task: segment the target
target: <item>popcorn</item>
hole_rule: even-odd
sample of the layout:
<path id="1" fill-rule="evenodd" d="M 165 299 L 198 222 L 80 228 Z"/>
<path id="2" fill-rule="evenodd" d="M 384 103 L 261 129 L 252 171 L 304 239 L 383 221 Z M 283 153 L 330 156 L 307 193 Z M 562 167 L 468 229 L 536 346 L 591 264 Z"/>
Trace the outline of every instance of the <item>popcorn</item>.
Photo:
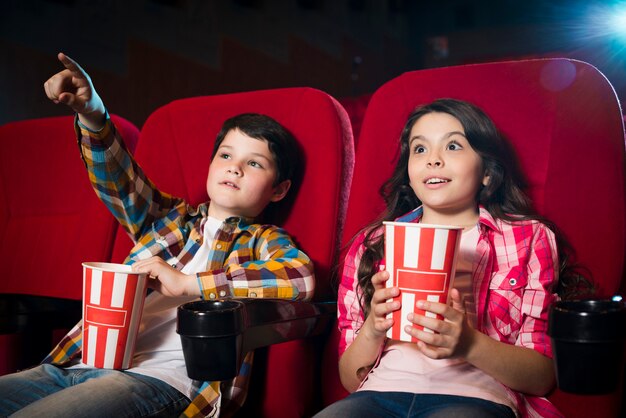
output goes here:
<path id="1" fill-rule="evenodd" d="M 463 227 L 396 222 L 384 222 L 385 230 L 385 259 L 386 269 L 390 274 L 390 278 L 387 282 L 387 287 L 400 287 L 400 295 L 393 299 L 401 302 L 402 308 L 388 316 L 394 318 L 394 325 L 387 332 L 387 338 L 403 341 L 418 342 L 415 338 L 405 332 L 404 327 L 413 324 L 406 319 L 409 312 L 430 317 L 442 317 L 417 308 L 415 303 L 419 300 L 426 300 L 434 302 L 449 303 L 449 291 L 454 278 L 458 250 Z M 426 332 L 434 332 L 428 329 L 423 328 Z"/>
<path id="2" fill-rule="evenodd" d="M 147 274 L 132 273 L 130 266 L 121 264 L 105 263 L 83 263 L 83 363 L 97 368 L 118 369 L 126 369 L 131 367 L 133 355 L 147 289 Z"/>

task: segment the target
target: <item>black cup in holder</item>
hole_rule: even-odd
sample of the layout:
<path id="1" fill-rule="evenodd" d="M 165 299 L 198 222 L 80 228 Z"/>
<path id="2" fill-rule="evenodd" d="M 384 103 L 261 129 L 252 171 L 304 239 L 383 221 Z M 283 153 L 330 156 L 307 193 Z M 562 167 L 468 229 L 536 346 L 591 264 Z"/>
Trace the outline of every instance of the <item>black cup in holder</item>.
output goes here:
<path id="1" fill-rule="evenodd" d="M 623 373 L 624 357 L 624 344 L 626 336 L 626 309 L 622 300 L 594 300 L 559 301 L 550 308 L 548 332 L 552 340 L 554 360 L 559 388 L 566 392 L 581 394 L 598 394 L 609 393 L 617 389 Z"/>
<path id="2" fill-rule="evenodd" d="M 177 331 L 181 338 L 187 371 L 190 379 L 206 381 L 227 380 L 236 376 L 246 354 L 257 348 L 301 338 L 316 336 L 328 331 L 336 315 L 336 305 L 334 301 L 314 303 L 276 299 L 254 298 L 240 298 L 223 300 L 204 300 L 187 303 L 178 307 L 177 318 Z"/>
<path id="3" fill-rule="evenodd" d="M 184 304 L 178 307 L 177 332 L 181 338 L 188 376 L 195 380 L 210 381 L 219 380 L 224 376 L 235 376 L 241 363 L 243 352 L 244 309 L 242 302 L 235 300 L 203 300 Z"/>

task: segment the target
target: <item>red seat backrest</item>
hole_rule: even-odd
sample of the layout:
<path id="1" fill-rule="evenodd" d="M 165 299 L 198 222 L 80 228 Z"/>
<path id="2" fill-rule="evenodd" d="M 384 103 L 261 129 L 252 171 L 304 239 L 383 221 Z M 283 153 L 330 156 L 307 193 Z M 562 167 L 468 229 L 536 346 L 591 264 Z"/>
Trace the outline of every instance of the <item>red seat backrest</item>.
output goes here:
<path id="1" fill-rule="evenodd" d="M 469 101 L 483 108 L 513 145 L 529 184 L 528 191 L 540 213 L 556 223 L 576 250 L 579 261 L 591 270 L 600 298 L 615 294 L 624 276 L 624 262 L 626 250 L 625 175 L 624 126 L 617 97 L 607 79 L 595 68 L 583 62 L 566 59 L 539 59 L 531 60 L 470 65 L 408 72 L 388 82 L 375 92 L 368 106 L 357 145 L 355 169 L 344 235 L 344 244 L 359 230 L 379 215 L 384 206 L 378 191 L 383 182 L 390 177 L 397 157 L 399 136 L 408 115 L 416 106 L 444 96 Z M 567 416 L 614 416 L 617 410 L 615 394 L 602 397 L 576 397 L 558 392 L 552 398 Z"/>
<path id="2" fill-rule="evenodd" d="M 72 116 L 26 120 L 0 125 L 0 229 L 0 258 L 3 268 L 3 273 L 0 279 L 0 292 L 75 299 L 82 299 L 82 261 L 106 261 L 110 258 L 116 226 L 116 222 L 96 196 L 90 185 L 77 145 Z M 135 147 L 139 132 L 131 123 L 117 116 L 112 116 L 131 149 Z"/>
<path id="3" fill-rule="evenodd" d="M 408 114 L 416 106 L 441 97 L 451 97 L 472 102 L 484 109 L 513 145 L 529 184 L 529 192 L 539 212 L 557 223 L 577 251 L 579 261 L 591 269 L 601 296 L 608 296 L 616 291 L 623 277 L 626 240 L 624 160 L 624 129 L 618 101 L 610 84 L 598 70 L 583 62 L 565 59 L 540 59 L 533 60 L 470 65 L 409 72 L 386 83 L 372 97 L 366 113 L 356 153 L 356 163 L 344 238 L 349 238 L 378 215 L 384 206 L 377 190 L 389 176 L 394 166 L 399 135 Z"/>
<path id="4" fill-rule="evenodd" d="M 348 188 L 351 180 L 354 154 L 352 134 L 347 114 L 337 101 L 325 93 L 311 88 L 288 88 L 281 89 L 200 97 L 177 100 L 158 109 L 149 117 L 142 129 L 136 157 L 147 174 L 161 190 L 187 199 L 194 204 L 207 201 L 206 180 L 215 138 L 223 122 L 234 115 L 249 112 L 263 113 L 275 119 L 295 135 L 302 147 L 304 160 L 303 180 L 291 209 L 284 220 L 275 220 L 293 236 L 299 245 L 314 260 L 316 277 L 315 300 L 334 298 L 329 282 L 331 270 L 336 262 L 341 229 L 345 214 Z M 254 388 L 253 392 L 263 391 L 262 405 L 256 406 L 258 415 L 276 417 L 301 416 L 311 405 L 313 393 L 315 354 L 312 346 L 301 341 L 272 346 L 268 351 L 265 384 Z M 118 261 L 128 255 L 129 246 L 127 237 L 119 237 L 113 254 Z M 260 370 L 263 366 L 254 364 Z"/>
<path id="5" fill-rule="evenodd" d="M 356 97 L 350 97 L 339 99 L 339 101 L 346 111 L 350 119 L 351 124 L 355 141 L 355 147 L 358 146 L 357 142 L 368 103 L 371 98 L 372 94 L 366 94 Z"/>

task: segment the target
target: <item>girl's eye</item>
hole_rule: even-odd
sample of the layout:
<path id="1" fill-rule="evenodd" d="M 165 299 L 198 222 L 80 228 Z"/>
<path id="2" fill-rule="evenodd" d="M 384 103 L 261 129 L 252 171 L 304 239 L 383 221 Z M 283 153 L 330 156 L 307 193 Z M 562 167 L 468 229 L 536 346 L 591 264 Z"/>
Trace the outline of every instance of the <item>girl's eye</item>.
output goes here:
<path id="1" fill-rule="evenodd" d="M 226 153 L 220 153 L 219 157 L 223 159 L 229 159 L 231 158 L 230 154 Z"/>
<path id="2" fill-rule="evenodd" d="M 416 154 L 423 153 L 427 150 L 426 149 L 424 146 L 420 145 L 416 145 L 413 150 L 413 152 Z"/>
<path id="3" fill-rule="evenodd" d="M 448 144 L 447 149 L 450 150 L 459 150 L 463 149 L 461 145 L 456 142 L 452 142 Z"/>

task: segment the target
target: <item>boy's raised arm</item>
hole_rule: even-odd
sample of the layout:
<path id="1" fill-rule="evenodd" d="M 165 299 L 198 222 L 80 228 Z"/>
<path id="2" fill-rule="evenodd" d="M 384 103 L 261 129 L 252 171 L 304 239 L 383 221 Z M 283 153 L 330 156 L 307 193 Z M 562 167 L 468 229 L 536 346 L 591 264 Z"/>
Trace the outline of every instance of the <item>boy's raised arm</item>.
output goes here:
<path id="1" fill-rule="evenodd" d="M 51 77 L 44 83 L 44 87 L 47 97 L 55 103 L 62 103 L 68 106 L 77 114 L 81 123 L 91 130 L 98 131 L 104 127 L 106 110 L 103 101 L 97 93 L 89 76 L 79 64 L 63 53 L 58 53 L 59 60 L 66 68 Z"/>
<path id="2" fill-rule="evenodd" d="M 136 242 L 146 231 L 155 219 L 161 217 L 182 201 L 159 191 L 146 176 L 127 150 L 119 134 L 111 123 L 107 124 L 107 112 L 102 100 L 96 91 L 88 74 L 78 63 L 63 53 L 58 53 L 58 59 L 66 68 L 51 77 L 43 84 L 47 97 L 55 103 L 64 103 L 77 114 L 80 129 L 77 129 L 83 159 L 89 172 L 89 178 L 97 195 Z"/>

